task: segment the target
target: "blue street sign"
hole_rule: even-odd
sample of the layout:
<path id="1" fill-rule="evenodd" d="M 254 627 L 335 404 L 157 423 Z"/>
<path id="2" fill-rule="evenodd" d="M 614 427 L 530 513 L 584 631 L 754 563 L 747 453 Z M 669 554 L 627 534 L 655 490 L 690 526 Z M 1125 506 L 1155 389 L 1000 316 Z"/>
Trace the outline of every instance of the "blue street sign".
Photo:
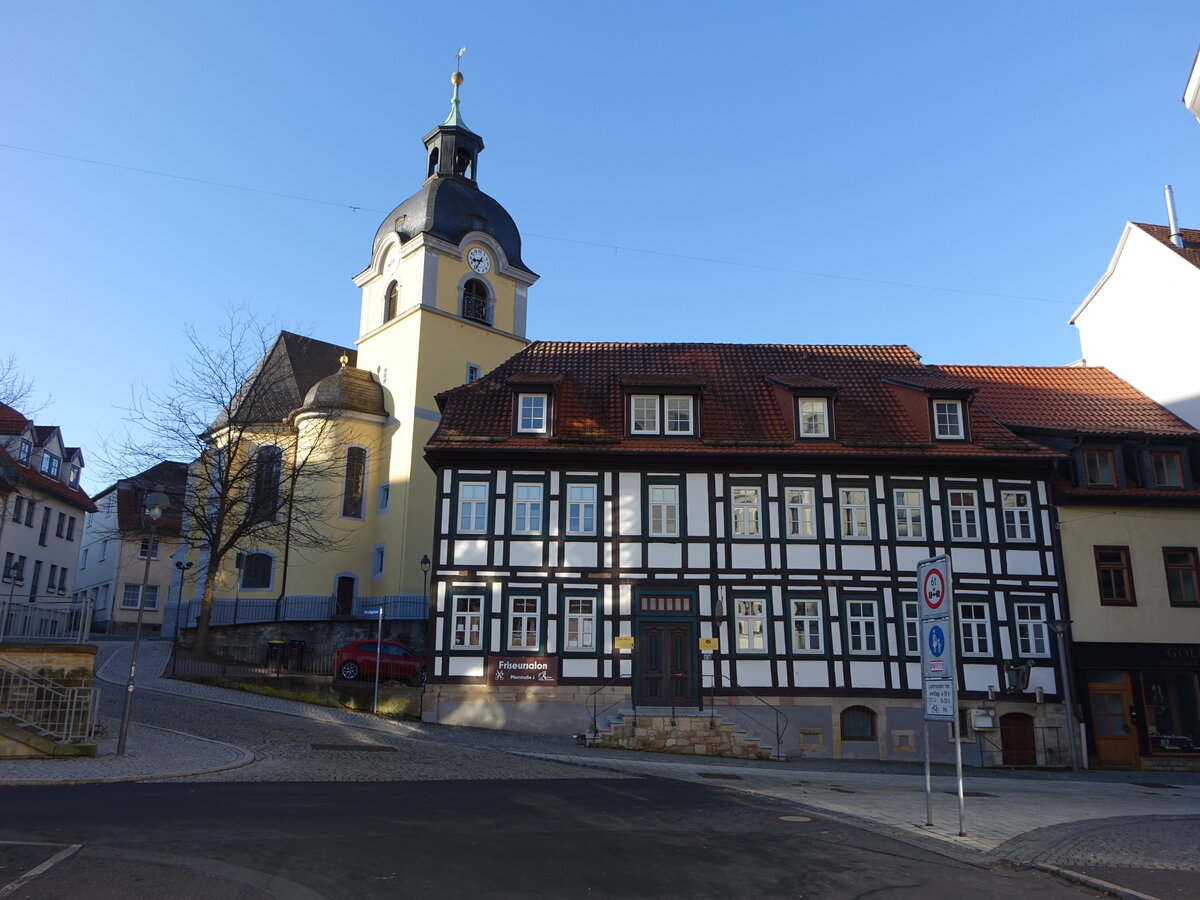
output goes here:
<path id="1" fill-rule="evenodd" d="M 940 626 L 935 625 L 930 628 L 928 640 L 931 653 L 934 658 L 942 657 L 945 646 L 945 636 Z"/>
<path id="2" fill-rule="evenodd" d="M 377 608 L 370 608 L 362 610 L 361 615 L 365 617 L 379 617 L 382 613 L 382 606 Z"/>

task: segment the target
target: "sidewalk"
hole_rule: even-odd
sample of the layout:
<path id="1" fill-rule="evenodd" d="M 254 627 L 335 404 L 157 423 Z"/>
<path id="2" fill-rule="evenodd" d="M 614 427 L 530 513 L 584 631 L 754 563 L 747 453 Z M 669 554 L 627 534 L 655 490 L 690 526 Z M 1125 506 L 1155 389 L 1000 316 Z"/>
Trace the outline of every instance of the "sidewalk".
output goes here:
<path id="1" fill-rule="evenodd" d="M 566 738 L 452 728 L 382 720 L 364 714 L 161 678 L 171 647 L 166 641 L 145 641 L 139 651 L 138 692 L 152 691 L 436 742 L 629 775 L 660 777 L 748 792 L 780 800 L 807 814 L 835 818 L 976 864 L 1002 860 L 1039 866 L 1102 888 L 1112 878 L 1163 892 L 1159 894 L 1106 886 L 1121 897 L 1172 896 L 1181 872 L 1200 872 L 1200 777 L 1195 773 L 1016 773 L 999 770 L 968 770 L 965 776 L 965 835 L 959 836 L 956 778 L 939 772 L 933 779 L 933 825 L 926 826 L 925 781 L 918 767 L 886 764 L 852 764 L 826 760 L 796 760 L 782 763 L 726 760 L 580 748 Z M 115 756 L 118 720 L 104 720 L 105 733 L 95 758 L 63 760 L 0 760 L 0 786 L 128 781 L 196 775 L 221 780 L 221 772 L 253 764 L 255 755 L 243 748 L 193 735 L 132 723 L 125 757 Z M 132 650 L 128 643 L 104 643 L 97 660 L 97 679 L 123 687 Z"/>

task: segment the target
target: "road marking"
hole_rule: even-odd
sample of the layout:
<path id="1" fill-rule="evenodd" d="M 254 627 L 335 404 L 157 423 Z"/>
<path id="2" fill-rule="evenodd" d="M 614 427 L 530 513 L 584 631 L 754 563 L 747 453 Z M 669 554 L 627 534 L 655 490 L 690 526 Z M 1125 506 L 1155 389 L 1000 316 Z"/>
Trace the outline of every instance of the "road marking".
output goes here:
<path id="1" fill-rule="evenodd" d="M 13 882 L 0 889 L 0 897 L 5 897 L 19 889 L 30 880 L 44 873 L 59 863 L 78 852 L 84 845 L 74 844 L 68 846 L 39 865 L 30 870 Z"/>

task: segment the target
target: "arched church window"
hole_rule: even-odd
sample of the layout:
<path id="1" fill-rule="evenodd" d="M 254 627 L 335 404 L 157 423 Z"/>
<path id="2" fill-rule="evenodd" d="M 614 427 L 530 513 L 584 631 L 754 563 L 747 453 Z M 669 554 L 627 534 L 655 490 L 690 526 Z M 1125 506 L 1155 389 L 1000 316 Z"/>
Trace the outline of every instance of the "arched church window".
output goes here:
<path id="1" fill-rule="evenodd" d="M 274 521 L 279 507 L 282 466 L 282 450 L 275 445 L 258 448 L 254 455 L 253 470 L 253 480 L 247 506 L 247 515 L 250 522 Z"/>
<path id="2" fill-rule="evenodd" d="M 434 147 L 429 154 L 429 161 L 427 173 L 427 178 L 435 174 L 437 170 L 439 159 L 439 148 Z"/>
<path id="3" fill-rule="evenodd" d="M 363 515 L 363 500 L 365 489 L 365 482 L 367 454 L 365 448 L 352 446 L 346 449 L 341 513 L 343 517 L 361 519 Z"/>
<path id="4" fill-rule="evenodd" d="M 493 316 L 493 304 L 486 284 L 477 279 L 470 279 L 463 285 L 462 310 L 463 317 L 491 325 Z"/>
<path id="5" fill-rule="evenodd" d="M 392 282 L 387 289 L 385 296 L 384 322 L 386 323 L 396 317 L 397 313 L 398 299 L 398 286 L 396 282 Z"/>
<path id="6" fill-rule="evenodd" d="M 272 555 L 262 552 L 250 552 L 243 557 L 241 576 L 241 588 L 246 589 L 265 589 L 271 586 L 273 563 Z"/>

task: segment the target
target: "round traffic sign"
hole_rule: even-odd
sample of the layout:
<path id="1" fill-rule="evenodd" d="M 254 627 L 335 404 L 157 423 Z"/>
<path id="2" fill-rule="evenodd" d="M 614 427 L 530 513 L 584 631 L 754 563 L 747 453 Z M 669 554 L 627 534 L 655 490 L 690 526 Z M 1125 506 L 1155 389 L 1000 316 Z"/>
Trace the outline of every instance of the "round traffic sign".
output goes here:
<path id="1" fill-rule="evenodd" d="M 935 625 L 930 628 L 928 639 L 928 644 L 933 658 L 941 658 L 945 649 L 945 636 L 943 631 L 939 626 Z"/>
<path id="2" fill-rule="evenodd" d="M 930 568 L 925 575 L 922 584 L 922 597 L 925 604 L 929 609 L 938 609 L 944 600 L 946 586 L 944 576 L 939 568 Z"/>

